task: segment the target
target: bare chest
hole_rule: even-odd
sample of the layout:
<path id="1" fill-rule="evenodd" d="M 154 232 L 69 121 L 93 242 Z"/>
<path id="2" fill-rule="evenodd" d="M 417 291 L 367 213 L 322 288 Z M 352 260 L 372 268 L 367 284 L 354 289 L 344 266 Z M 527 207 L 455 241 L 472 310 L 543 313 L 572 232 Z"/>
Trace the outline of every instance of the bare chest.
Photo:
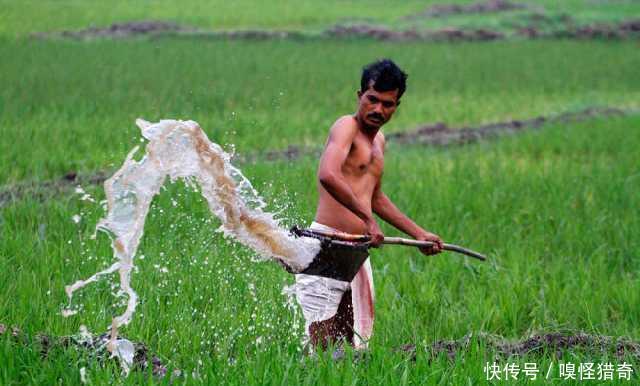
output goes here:
<path id="1" fill-rule="evenodd" d="M 356 138 L 353 143 L 348 156 L 344 164 L 344 173 L 353 176 L 364 176 L 368 175 L 379 178 L 382 174 L 384 165 L 384 156 L 381 147 L 377 141 L 371 142 L 365 138 Z"/>

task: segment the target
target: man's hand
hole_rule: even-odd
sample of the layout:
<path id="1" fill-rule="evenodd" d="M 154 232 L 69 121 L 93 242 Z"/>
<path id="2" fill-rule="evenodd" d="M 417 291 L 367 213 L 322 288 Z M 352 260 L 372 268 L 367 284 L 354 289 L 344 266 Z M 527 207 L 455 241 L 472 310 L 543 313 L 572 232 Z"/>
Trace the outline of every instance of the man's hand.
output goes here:
<path id="1" fill-rule="evenodd" d="M 429 241 L 435 244 L 431 247 L 419 248 L 422 253 L 426 255 L 434 255 L 440 253 L 443 249 L 443 242 L 439 236 L 435 234 L 426 231 L 422 231 L 416 238 L 416 240 L 423 241 Z"/>
<path id="2" fill-rule="evenodd" d="M 364 222 L 367 228 L 366 234 L 371 237 L 371 243 L 374 247 L 378 247 L 382 244 L 384 240 L 384 236 L 378 224 L 375 219 L 372 217 Z"/>

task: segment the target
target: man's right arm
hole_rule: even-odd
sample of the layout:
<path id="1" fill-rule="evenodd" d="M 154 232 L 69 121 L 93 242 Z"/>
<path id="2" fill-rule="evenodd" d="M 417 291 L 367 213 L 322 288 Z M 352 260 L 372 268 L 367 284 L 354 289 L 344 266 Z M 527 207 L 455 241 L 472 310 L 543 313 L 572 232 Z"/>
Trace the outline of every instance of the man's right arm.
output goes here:
<path id="1" fill-rule="evenodd" d="M 321 158 L 318 176 L 320 183 L 323 187 L 332 197 L 351 211 L 365 223 L 368 232 L 373 238 L 372 243 L 376 245 L 382 242 L 383 235 L 375 220 L 371 211 L 356 196 L 342 174 L 342 167 L 348 155 L 358 130 L 356 126 L 344 119 L 340 119 L 331 128 L 329 137 L 325 149 Z"/>

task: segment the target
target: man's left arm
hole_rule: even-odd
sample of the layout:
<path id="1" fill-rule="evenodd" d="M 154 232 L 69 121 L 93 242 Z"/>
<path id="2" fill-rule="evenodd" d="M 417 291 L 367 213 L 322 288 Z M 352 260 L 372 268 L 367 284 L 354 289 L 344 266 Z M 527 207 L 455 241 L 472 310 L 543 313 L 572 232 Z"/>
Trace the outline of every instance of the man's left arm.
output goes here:
<path id="1" fill-rule="evenodd" d="M 401 211 L 396 206 L 381 189 L 381 178 L 377 183 L 375 187 L 372 199 L 372 211 L 386 222 L 403 232 L 417 240 L 424 241 L 431 241 L 435 243 L 433 248 L 421 249 L 422 252 L 428 255 L 440 253 L 443 247 L 443 242 L 438 235 L 427 231 L 419 226 Z M 385 143 L 384 136 L 381 136 L 382 153 L 384 154 Z"/>
<path id="2" fill-rule="evenodd" d="M 401 211 L 396 206 L 380 188 L 380 182 L 375 189 L 372 202 L 372 208 L 375 213 L 386 222 L 403 232 L 417 240 L 434 242 L 435 246 L 431 249 L 421 249 L 424 254 L 435 254 L 440 252 L 443 246 L 443 242 L 438 235 L 427 231 L 419 226 Z"/>

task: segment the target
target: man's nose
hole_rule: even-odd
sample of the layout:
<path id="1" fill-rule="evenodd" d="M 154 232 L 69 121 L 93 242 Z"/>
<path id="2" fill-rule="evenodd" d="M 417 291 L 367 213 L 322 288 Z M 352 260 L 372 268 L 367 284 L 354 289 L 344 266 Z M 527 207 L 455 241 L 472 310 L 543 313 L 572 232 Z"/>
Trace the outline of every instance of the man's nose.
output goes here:
<path id="1" fill-rule="evenodd" d="M 374 111 L 377 113 L 382 114 L 383 108 L 382 109 L 382 104 L 380 103 L 378 103 L 374 105 Z"/>

